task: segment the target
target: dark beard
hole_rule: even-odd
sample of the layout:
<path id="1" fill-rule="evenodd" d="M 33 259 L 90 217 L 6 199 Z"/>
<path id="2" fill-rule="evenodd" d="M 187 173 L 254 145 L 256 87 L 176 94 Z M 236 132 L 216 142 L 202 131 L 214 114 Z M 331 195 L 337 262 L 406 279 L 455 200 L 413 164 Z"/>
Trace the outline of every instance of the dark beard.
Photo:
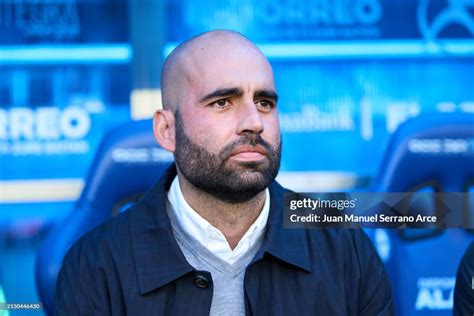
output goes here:
<path id="1" fill-rule="evenodd" d="M 240 203 L 248 201 L 267 188 L 277 175 L 280 166 L 281 152 L 281 139 L 275 149 L 257 133 L 250 132 L 246 133 L 239 139 L 225 146 L 218 154 L 214 154 L 190 139 L 184 130 L 180 113 L 176 110 L 175 117 L 176 144 L 175 155 L 175 160 L 178 167 L 186 179 L 196 187 L 224 202 L 233 203 Z M 237 147 L 242 145 L 259 146 L 263 147 L 268 153 L 267 159 L 262 162 L 243 162 L 229 161 L 230 154 Z"/>

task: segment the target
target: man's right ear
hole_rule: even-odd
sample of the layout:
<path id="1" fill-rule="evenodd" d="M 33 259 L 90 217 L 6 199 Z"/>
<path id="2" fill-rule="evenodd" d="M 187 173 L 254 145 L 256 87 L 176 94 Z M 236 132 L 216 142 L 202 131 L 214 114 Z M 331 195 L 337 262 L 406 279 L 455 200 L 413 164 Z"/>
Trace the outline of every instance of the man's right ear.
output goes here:
<path id="1" fill-rule="evenodd" d="M 154 134 L 155 138 L 162 148 L 169 151 L 174 153 L 176 147 L 175 136 L 175 119 L 174 115 L 172 111 L 168 109 L 161 109 L 163 110 L 158 110 L 154 113 L 153 122 L 153 126 Z"/>

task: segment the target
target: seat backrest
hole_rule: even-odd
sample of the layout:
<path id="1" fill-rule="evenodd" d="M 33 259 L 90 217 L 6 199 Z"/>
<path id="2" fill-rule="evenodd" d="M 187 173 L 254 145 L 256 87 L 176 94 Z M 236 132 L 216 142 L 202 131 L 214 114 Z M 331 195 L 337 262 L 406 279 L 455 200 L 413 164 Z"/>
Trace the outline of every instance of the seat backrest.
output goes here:
<path id="1" fill-rule="evenodd" d="M 424 184 L 434 185 L 438 191 L 451 192 L 465 192 L 469 185 L 474 185 L 474 114 L 461 113 L 457 114 L 436 114 L 418 117 L 403 123 L 393 135 L 387 149 L 375 184 L 379 190 L 389 192 L 403 192 L 417 188 Z"/>
<path id="2" fill-rule="evenodd" d="M 474 183 L 474 114 L 436 114 L 417 117 L 402 124 L 393 135 L 386 151 L 376 182 L 377 190 L 385 192 L 408 192 L 422 190 L 441 192 L 467 192 Z M 474 236 L 466 230 L 459 229 L 435 230 L 386 230 L 390 241 L 390 255 L 385 254 L 386 264 L 393 286 L 397 312 L 401 315 L 451 315 L 454 284 L 456 269 L 463 252 Z M 474 213 L 474 207 L 471 203 L 466 209 L 460 211 Z M 413 235 L 417 238 L 406 238 Z"/>
<path id="3" fill-rule="evenodd" d="M 38 290 L 45 311 L 51 316 L 54 312 L 55 286 L 64 255 L 74 242 L 87 232 L 122 210 L 130 203 L 137 199 L 156 182 L 164 171 L 173 161 L 172 154 L 159 147 L 154 138 L 151 119 L 126 124 L 115 129 L 105 136 L 98 150 L 90 169 L 81 195 L 70 214 L 53 228 L 45 239 L 38 252 L 36 266 L 36 278 Z"/>

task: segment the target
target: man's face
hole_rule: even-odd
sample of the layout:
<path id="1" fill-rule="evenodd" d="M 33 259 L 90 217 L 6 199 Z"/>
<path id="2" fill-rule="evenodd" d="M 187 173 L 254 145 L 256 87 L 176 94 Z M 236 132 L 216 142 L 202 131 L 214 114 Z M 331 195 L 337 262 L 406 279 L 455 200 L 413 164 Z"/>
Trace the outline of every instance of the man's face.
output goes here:
<path id="1" fill-rule="evenodd" d="M 187 89 L 183 93 L 183 101 L 175 115 L 176 146 L 175 157 L 178 167 L 186 179 L 196 187 L 224 201 L 235 203 L 247 201 L 266 188 L 277 175 L 281 156 L 281 139 L 276 104 L 277 99 L 271 68 L 266 59 L 255 50 L 247 47 L 238 48 L 228 53 L 217 52 L 210 49 L 188 60 L 189 73 L 187 77 Z"/>

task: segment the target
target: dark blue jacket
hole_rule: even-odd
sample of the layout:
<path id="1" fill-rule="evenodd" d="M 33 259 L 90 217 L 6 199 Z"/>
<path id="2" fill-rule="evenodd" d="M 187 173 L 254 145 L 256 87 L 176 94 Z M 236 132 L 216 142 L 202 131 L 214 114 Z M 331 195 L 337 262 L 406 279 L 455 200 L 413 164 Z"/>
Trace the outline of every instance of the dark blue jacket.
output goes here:
<path id="1" fill-rule="evenodd" d="M 453 313 L 455 316 L 474 315 L 474 242 L 472 242 L 466 251 L 462 259 L 457 272 L 457 276 L 456 281 L 454 295 L 454 304 Z"/>
<path id="2" fill-rule="evenodd" d="M 205 271 L 196 271 L 186 260 L 174 238 L 170 222 L 165 210 L 167 191 L 177 171 L 173 169 L 166 173 L 155 187 L 146 194 L 142 200 L 129 210 L 119 215 L 85 235 L 66 254 L 57 284 L 56 314 L 64 315 L 209 315 L 213 289 L 211 275 Z M 271 207 L 263 245 L 245 272 L 244 285 L 246 314 L 254 315 L 392 315 L 392 297 L 389 282 L 381 262 L 365 234 L 361 230 L 339 229 L 283 229 L 283 194 L 286 190 L 274 181 L 270 187 Z"/>

